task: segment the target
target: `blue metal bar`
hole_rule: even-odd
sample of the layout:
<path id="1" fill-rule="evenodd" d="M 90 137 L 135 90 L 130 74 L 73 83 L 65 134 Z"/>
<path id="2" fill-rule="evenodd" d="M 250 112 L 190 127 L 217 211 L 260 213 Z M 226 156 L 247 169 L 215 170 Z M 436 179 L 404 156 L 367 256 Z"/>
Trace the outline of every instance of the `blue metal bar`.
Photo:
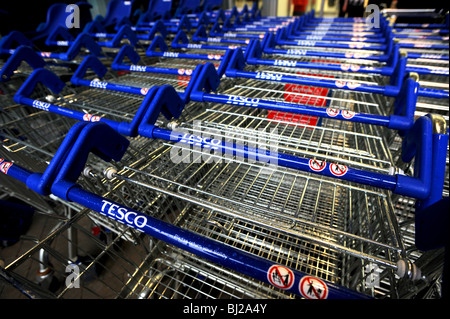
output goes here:
<path id="1" fill-rule="evenodd" d="M 291 40 L 302 40 L 323 41 L 327 41 L 340 42 L 338 41 L 347 42 L 353 42 L 376 43 L 385 43 L 387 40 L 380 37 L 374 38 L 361 36 L 347 37 L 345 37 L 345 35 L 336 36 L 338 35 L 333 36 L 319 35 L 310 35 L 296 36 L 290 35 L 287 37 Z"/>
<path id="2" fill-rule="evenodd" d="M 437 89 L 419 88 L 418 93 L 419 96 L 430 97 L 428 98 L 445 99 L 449 99 L 449 91 L 441 90 Z"/>
<path id="3" fill-rule="evenodd" d="M 91 114 L 80 112 L 66 108 L 62 107 L 49 103 L 21 96 L 16 102 L 49 112 L 60 115 L 80 121 L 91 122 L 95 122 L 99 121 L 107 124 L 117 131 L 122 131 L 118 128 L 121 126 L 121 123 L 106 119 L 98 116 L 94 116 Z"/>
<path id="4" fill-rule="evenodd" d="M 396 188 L 396 176 L 391 176 L 373 172 L 363 171 L 330 163 L 325 163 L 324 170 L 317 172 L 310 168 L 310 159 L 306 158 L 301 158 L 294 156 L 245 146 L 225 141 L 215 141 L 200 136 L 153 127 L 150 132 L 152 136 L 148 136 L 148 131 L 139 130 L 141 135 L 158 139 L 195 146 L 210 150 L 215 149 L 223 154 L 227 154 L 244 158 L 249 158 L 262 162 L 302 171 L 313 173 L 325 176 L 377 187 L 394 191 Z M 336 175 L 335 167 L 339 171 L 343 173 L 341 176 Z"/>
<path id="5" fill-rule="evenodd" d="M 449 60 L 450 56 L 446 55 L 436 54 L 423 54 L 411 52 L 408 52 L 408 58 L 413 59 L 418 59 L 423 58 L 441 60 Z"/>
<path id="6" fill-rule="evenodd" d="M 349 44 L 331 43 L 309 40 L 300 40 L 296 41 L 279 39 L 276 44 L 282 45 L 295 46 L 318 47 L 334 48 L 347 49 L 373 50 L 376 51 L 385 51 L 388 47 L 385 45 L 369 45 L 362 42 L 353 43 Z"/>
<path id="7" fill-rule="evenodd" d="M 281 266 L 273 262 L 200 235 L 152 217 L 110 200 L 84 190 L 78 186 L 74 185 L 65 191 L 65 196 L 69 201 L 77 203 L 85 207 L 157 239 L 218 264 L 271 285 L 273 285 L 272 273 L 276 273 L 275 267 Z M 321 299 L 370 299 L 368 296 L 324 280 L 320 280 L 325 284 L 328 291 L 315 295 Z M 306 297 L 300 290 L 302 278 L 313 278 L 302 272 L 282 266 L 281 267 L 290 274 L 289 283 L 284 287 L 287 292 Z M 3 159 L 0 164 L 5 163 L 10 163 L 7 170 L 6 174 L 24 183 L 33 173 Z M 64 186 L 64 181 L 54 183 L 52 191 Z"/>
<path id="8" fill-rule="evenodd" d="M 368 93 L 381 94 L 388 96 L 397 96 L 398 92 L 397 88 L 389 86 L 373 86 L 357 83 L 350 81 L 337 81 L 322 79 L 312 79 L 281 75 L 261 72 L 251 72 L 227 69 L 225 73 L 227 77 L 237 77 L 261 80 L 275 81 L 295 84 L 316 86 L 335 89 L 354 89 L 360 92 Z"/>
<path id="9" fill-rule="evenodd" d="M 185 75 L 186 70 L 184 69 L 183 68 L 183 73 L 178 69 L 162 68 L 137 65 L 131 65 L 115 64 L 112 68 L 113 70 L 120 71 L 129 71 L 133 72 L 150 73 L 170 74 L 171 75 Z"/>
<path id="10" fill-rule="evenodd" d="M 281 49 L 266 47 L 263 52 L 268 54 L 287 55 L 310 56 L 315 56 L 332 58 L 343 59 L 348 58 L 352 58 L 353 54 L 349 55 L 348 53 L 340 53 L 328 52 L 314 51 L 306 49 Z M 370 55 L 358 54 L 359 59 L 370 60 L 384 62 L 389 58 L 385 55 Z"/>
<path id="11" fill-rule="evenodd" d="M 206 93 L 202 95 L 202 101 L 207 102 L 236 105 L 270 110 L 282 112 L 286 112 L 328 118 L 361 123 L 390 127 L 390 118 L 386 116 L 350 112 L 338 110 L 334 110 L 331 114 L 328 109 L 321 107 L 316 107 L 305 105 L 290 103 L 275 102 L 267 100 L 255 99 L 238 96 L 230 96 L 215 94 L 210 94 Z M 196 100 L 194 96 L 191 100 Z"/>
<path id="12" fill-rule="evenodd" d="M 247 64 L 256 65 L 279 66 L 286 67 L 299 68 L 316 69 L 320 70 L 353 72 L 363 73 L 370 74 L 377 74 L 391 76 L 394 68 L 389 68 L 361 67 L 357 65 L 351 65 L 341 64 L 341 65 L 321 63 L 307 62 L 294 61 L 286 60 L 274 60 L 253 58 L 249 57 L 247 60 Z"/>
<path id="13" fill-rule="evenodd" d="M 94 80 L 90 81 L 90 80 L 76 78 L 72 78 L 73 84 L 78 85 L 82 85 L 100 89 L 116 91 L 120 92 L 133 94 L 145 96 L 147 93 L 149 88 L 144 88 L 128 86 L 128 85 L 117 84 L 106 82 Z"/>
<path id="14" fill-rule="evenodd" d="M 192 59 L 211 60 L 215 60 L 219 61 L 223 59 L 223 55 L 217 54 L 191 54 L 175 52 L 157 52 L 149 50 L 147 50 L 146 55 L 150 57 L 162 57 L 179 58 Z"/>

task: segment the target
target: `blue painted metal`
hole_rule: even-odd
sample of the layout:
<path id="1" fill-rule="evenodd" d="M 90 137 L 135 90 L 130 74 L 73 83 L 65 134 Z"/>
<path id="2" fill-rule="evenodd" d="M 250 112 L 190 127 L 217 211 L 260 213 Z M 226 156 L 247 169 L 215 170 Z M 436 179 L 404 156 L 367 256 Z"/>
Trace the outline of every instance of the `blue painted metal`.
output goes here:
<path id="1" fill-rule="evenodd" d="M 25 62 L 34 69 L 45 67 L 46 63 L 41 56 L 36 53 L 31 47 L 22 45 L 16 49 L 9 59 L 5 63 L 0 71 L 0 81 L 8 81 L 17 69 L 21 64 L 23 62 Z"/>
<path id="2" fill-rule="evenodd" d="M 236 49 L 225 73 L 229 77 L 237 77 L 275 81 L 297 84 L 323 87 L 337 89 L 352 89 L 356 91 L 369 93 L 380 94 L 387 96 L 396 97 L 400 92 L 400 87 L 397 86 L 401 81 L 397 81 L 396 85 L 378 86 L 374 86 L 363 84 L 356 87 L 352 87 L 352 81 L 341 83 L 342 82 L 326 79 L 312 79 L 293 76 L 289 76 L 274 74 L 270 74 L 262 72 L 253 72 L 243 71 L 245 64 L 245 58 L 240 48 Z M 401 79 L 400 75 L 396 76 Z"/>
<path id="3" fill-rule="evenodd" d="M 75 183 L 85 164 L 88 155 L 91 151 L 106 161 L 115 160 L 119 161 L 128 147 L 129 142 L 103 123 L 79 123 L 72 128 L 58 150 L 53 159 L 43 174 L 30 172 L 12 163 L 4 173 L 27 184 L 27 186 L 41 194 L 47 195 L 51 193 L 65 200 L 75 202 L 110 218 L 158 239 L 225 267 L 256 279 L 270 284 L 270 270 L 275 264 L 270 261 L 197 234 L 180 228 L 84 190 Z M 328 290 L 327 299 L 368 299 L 369 297 L 365 295 L 333 283 L 326 282 Z M 292 283 L 285 288 L 289 292 L 300 295 L 300 281 L 306 274 L 296 270 L 290 270 L 293 276 Z M 8 160 L 2 159 L 2 163 Z"/>

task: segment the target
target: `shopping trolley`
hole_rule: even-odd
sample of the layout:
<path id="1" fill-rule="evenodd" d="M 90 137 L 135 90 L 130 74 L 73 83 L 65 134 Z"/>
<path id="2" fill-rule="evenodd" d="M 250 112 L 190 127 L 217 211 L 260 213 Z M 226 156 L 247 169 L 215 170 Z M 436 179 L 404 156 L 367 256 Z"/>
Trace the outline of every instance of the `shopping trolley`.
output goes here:
<path id="1" fill-rule="evenodd" d="M 292 284 L 293 292 L 308 297 L 334 297 L 336 290 L 341 291 L 340 284 L 350 290 L 349 295 L 336 295 L 350 297 L 358 290 L 373 296 L 402 296 L 396 285 L 396 272 L 417 271 L 408 261 L 396 256 L 403 255 L 402 239 L 397 236 L 395 220 L 392 216 L 390 193 L 380 199 L 378 189 L 372 189 L 361 184 L 349 185 L 342 181 L 337 184 L 335 179 L 328 182 L 321 177 L 304 175 L 297 170 L 292 171 L 287 168 L 271 169 L 272 175 L 256 164 L 263 162 L 259 153 L 249 146 L 237 147 L 236 155 L 244 155 L 245 151 L 250 151 L 258 163 L 250 165 L 240 160 L 229 163 L 186 165 L 182 162 L 175 165 L 169 156 L 172 144 L 162 146 L 156 151 L 131 161 L 124 159 L 124 163 L 133 163 L 124 168 L 107 170 L 107 174 L 115 183 L 98 209 L 105 206 L 106 214 L 112 214 L 118 209 L 112 201 L 118 201 L 131 208 L 115 215 L 119 220 L 126 211 L 129 222 L 134 215 L 138 225 L 142 225 L 143 217 L 133 214 L 135 210 L 143 211 L 147 203 L 154 200 L 148 193 L 174 197 L 180 201 L 171 202 L 171 207 L 177 206 L 178 214 L 173 224 L 239 248 L 251 253 L 259 251 L 271 267 L 259 273 L 265 284 L 243 276 L 239 272 L 225 270 L 207 260 L 195 258 L 188 252 L 163 243 L 154 248 L 144 242 L 145 252 L 140 255 L 141 259 L 136 262 L 128 262 L 132 269 L 124 272 L 130 277 L 124 285 L 121 275 L 112 274 L 120 283 L 120 289 L 109 288 L 115 296 L 138 297 L 233 297 L 264 296 L 279 297 L 289 296 L 282 291 Z M 236 136 L 249 135 L 264 122 L 283 127 L 283 137 L 291 137 L 291 147 L 301 141 L 308 141 L 308 136 L 294 134 L 292 129 L 305 131 L 305 125 L 278 125 L 285 120 L 261 118 L 254 108 L 230 106 L 223 107 L 218 103 L 196 117 L 214 128 L 224 128 Z M 335 189 L 329 193 L 334 200 L 352 198 L 355 206 L 350 205 L 350 216 L 359 215 L 350 228 L 358 231 L 336 231 L 337 220 L 327 224 L 330 214 L 318 199 L 324 197 L 328 186 Z M 138 133 L 151 132 L 151 137 L 186 146 L 198 143 L 206 149 L 217 147 L 216 141 L 198 138 L 200 130 L 185 123 L 177 123 L 178 129 L 189 128 L 191 133 L 180 132 L 175 140 L 168 137 L 174 133 L 155 126 L 145 127 L 152 122 L 143 124 Z M 17 278 L 14 271 L 34 253 L 52 240 L 46 240 L 7 268 L 7 275 L 13 283 Z M 87 134 L 95 124 L 94 140 L 102 141 L 100 131 L 110 138 L 110 132 L 99 123 L 77 124 L 77 130 L 86 129 Z M 112 255 L 127 263 L 130 258 L 123 254 L 113 252 L 110 246 L 96 244 L 102 249 L 101 256 Z M 301 272 L 316 275 L 301 283 L 295 271 L 296 280 L 280 280 L 280 276 L 291 279 L 291 267 Z M 341 204 L 332 202 L 331 217 L 346 215 L 337 211 Z M 341 130 L 343 140 L 350 141 L 352 136 L 359 138 L 364 136 Z M 54 251 L 47 249 L 65 267 L 68 259 Z M 359 151 L 363 159 L 355 166 L 367 168 L 368 156 Z M 69 153 L 78 156 L 79 151 L 84 154 L 86 149 L 80 144 Z M 387 212 L 375 216 L 371 214 L 375 207 L 385 207 Z M 67 288 L 58 297 L 87 290 L 78 290 Z M 322 146 L 323 136 L 318 145 L 313 138 L 309 139 L 316 151 Z M 176 232 L 175 241 L 177 246 L 187 244 Z M 380 233 L 394 240 L 388 244 L 378 237 Z M 313 290 L 300 290 L 307 285 L 316 284 L 316 295 Z M 312 161 L 312 167 L 321 169 L 321 160 Z M 310 223 L 306 207 L 313 207 L 315 203 Z M 301 195 L 301 204 L 293 203 L 296 193 Z M 96 268 L 93 263 L 80 276 L 89 276 L 89 269 Z M 331 241 L 330 236 L 336 238 L 346 237 L 337 244 Z M 333 135 L 332 130 L 325 130 L 315 127 L 317 131 Z M 371 278 L 381 278 L 381 283 L 373 285 Z M 379 219 L 387 218 L 387 231 Z M 417 126 L 426 125 L 427 119 L 419 120 Z M 366 228 L 371 237 L 359 236 L 359 231 L 365 234 Z M 387 163 L 381 171 L 391 174 Z M 284 188 L 289 190 L 287 199 L 282 197 Z M 190 246 L 195 248 L 198 243 L 191 238 Z M 78 220 L 70 219 L 71 223 L 82 229 L 78 224 Z M 59 237 L 64 228 L 60 228 L 53 238 Z M 313 266 L 326 260 L 323 268 Z M 355 153 L 344 146 L 342 152 Z M 301 232 L 304 225 L 313 229 Z M 9 173 L 13 173 L 10 164 L 6 164 Z M 339 271 L 340 265 L 346 265 L 345 271 Z M 154 105 L 155 110 L 165 110 L 160 106 Z M 337 151 L 335 143 L 330 143 L 333 150 Z M 420 279 L 421 275 L 416 272 L 413 277 Z M 348 190 L 343 196 L 340 187 Z M 313 148 L 309 147 L 308 154 L 312 155 Z M 364 214 L 359 211 L 367 212 L 367 224 Z M 365 143 L 370 150 L 372 142 Z M 116 237 L 113 242 L 114 248 L 118 241 Z M 178 99 L 179 95 L 173 95 L 173 100 Z M 331 265 L 338 265 L 331 272 Z M 308 259 L 318 263 L 306 263 Z M 384 154 L 388 159 L 389 155 L 385 149 Z M 326 220 L 324 225 L 319 224 L 321 220 Z M 329 288 L 328 295 L 322 292 Z M 292 245 L 292 238 L 298 238 Z M 338 285 L 330 284 L 324 278 Z M 326 233 L 318 239 L 318 234 Z M 300 267 L 298 260 L 304 262 Z M 147 255 L 149 251 L 157 253 Z M 76 172 L 71 177 L 76 178 Z"/>
<path id="2" fill-rule="evenodd" d="M 32 50 L 44 60 L 46 64 L 56 69 L 56 68 L 70 70 L 67 72 L 72 72 L 79 62 L 77 58 L 84 52 L 82 48 L 86 48 L 90 54 L 101 57 L 103 55 L 101 47 L 90 37 L 86 34 L 80 34 L 65 52 L 41 52 L 35 49 L 35 47 L 21 32 L 14 31 L 2 38 L 0 45 L 1 54 L 6 54 L 10 57 L 3 67 L 2 70 L 2 81 L 8 80 L 24 59 L 33 68 L 42 66 L 42 62 L 26 49 L 16 53 L 21 47 L 25 46 Z"/>
<path id="3" fill-rule="evenodd" d="M 122 47 L 111 65 L 111 69 L 120 72 L 125 72 L 149 74 L 167 74 L 176 75 L 179 83 L 184 83 L 186 87 L 191 76 L 197 65 L 202 65 L 208 62 L 213 61 L 219 75 L 224 76 L 225 68 L 231 57 L 233 51 L 227 50 L 224 54 L 222 50 L 221 55 L 207 54 L 201 54 L 177 52 L 170 51 L 163 43 L 160 39 L 163 50 L 162 54 L 155 54 L 156 55 L 163 55 L 160 57 L 152 57 L 142 56 L 131 47 L 126 45 Z M 154 50 L 150 55 L 162 52 Z"/>
<path id="4" fill-rule="evenodd" d="M 169 243 L 195 253 L 202 257 L 211 258 L 215 259 L 215 255 L 219 254 L 218 263 L 225 262 L 226 267 L 233 267 L 234 257 L 245 258 L 240 260 L 238 268 L 240 272 L 251 276 L 285 290 L 308 297 L 309 292 L 306 292 L 306 284 L 302 281 L 297 281 L 298 279 L 305 278 L 304 274 L 299 273 L 295 270 L 290 270 L 289 267 L 273 264 L 273 262 L 269 262 L 258 259 L 258 264 L 261 269 L 257 269 L 253 266 L 249 268 L 242 266 L 242 261 L 248 257 L 252 259 L 254 258 L 238 249 L 230 248 L 230 246 L 222 247 L 221 244 L 205 238 L 198 238 L 196 234 L 185 231 L 178 232 L 178 229 L 172 226 L 164 224 L 157 220 L 151 220 L 151 229 L 155 229 L 156 233 L 150 230 L 150 234 L 154 235 L 158 238 L 162 238 Z M 125 218 L 125 222 L 134 226 L 142 230 L 147 229 L 147 223 L 150 219 L 147 217 L 116 203 L 91 194 L 87 193 L 80 189 L 72 186 L 77 174 L 66 172 L 73 181 L 67 181 L 65 177 L 61 177 L 66 173 L 61 173 L 56 179 L 55 185 L 51 187 L 53 192 L 66 198 L 70 198 L 77 202 L 81 202 L 91 208 L 102 213 L 116 218 L 120 220 L 124 220 L 124 214 L 127 214 L 129 218 Z M 280 215 L 268 216 L 262 213 L 246 214 L 239 214 L 236 208 L 229 212 L 221 205 L 215 205 L 215 200 L 212 202 L 208 201 L 204 202 L 201 198 L 192 198 L 193 191 L 203 195 L 208 195 L 217 199 L 216 196 L 210 195 L 207 191 L 202 188 L 195 190 L 190 190 L 185 194 L 178 194 L 169 190 L 152 185 L 130 179 L 119 174 L 113 174 L 112 177 L 117 177 L 124 180 L 173 196 L 185 199 L 196 204 L 213 210 L 222 213 L 229 214 L 234 218 L 233 225 L 236 223 L 236 219 L 242 219 L 245 221 L 251 221 L 254 230 L 255 223 L 260 226 L 278 229 L 289 233 L 289 236 L 294 236 L 294 231 L 289 231 L 289 227 L 282 228 L 280 223 L 276 220 L 281 217 Z M 315 284 L 316 289 L 321 288 L 321 291 L 311 295 L 320 299 L 322 297 L 335 297 L 335 287 L 315 277 L 306 277 L 310 285 Z M 105 134 L 110 137 L 113 132 L 107 125 L 94 124 L 77 124 L 78 131 L 85 129 L 89 131 L 95 129 L 100 131 L 95 131 L 92 136 L 99 136 L 102 130 L 106 130 Z M 14 165 L 7 164 L 8 168 L 6 173 L 19 178 L 23 181 L 27 180 L 31 174 Z M 350 249 L 346 250 L 342 246 L 330 243 L 325 243 L 318 239 L 316 234 L 313 238 L 306 237 L 314 242 L 320 241 L 320 244 L 329 245 L 338 250 L 344 249 L 347 253 L 352 254 L 356 253 Z M 66 154 L 70 153 L 75 157 L 82 149 L 84 153 L 87 149 L 76 142 L 73 151 L 61 150 L 61 154 Z M 391 262 L 389 266 L 400 271 L 400 273 L 405 270 L 405 263 L 400 263 L 393 266 Z M 431 123 L 428 118 L 422 118 L 422 120 L 418 121 L 417 128 L 421 127 L 424 128 L 425 122 Z M 344 288 L 345 292 L 343 296 L 347 298 L 352 296 L 355 292 L 349 292 Z M 264 216 L 273 222 L 264 222 L 259 219 L 255 221 L 254 217 L 264 218 Z M 118 137 L 110 140 L 113 145 L 119 141 L 124 144 Z M 423 135 L 423 132 L 419 129 L 420 133 L 413 134 L 416 142 L 416 136 L 427 136 L 427 134 Z M 123 147 L 119 147 L 115 144 L 110 150 L 116 150 L 121 149 L 123 152 Z M 374 261 L 373 255 L 369 257 L 365 256 L 368 261 Z M 161 133 L 154 129 L 155 139 Z M 75 163 L 79 161 L 72 161 L 70 154 L 66 160 Z M 202 144 L 203 147 L 211 143 L 205 140 Z M 291 225 L 291 229 L 293 220 L 289 219 L 286 225 Z M 37 189 L 30 184 L 34 183 L 30 180 L 27 184 L 34 189 Z M 226 185 L 221 182 L 215 185 L 222 187 Z M 77 171 L 82 168 L 78 165 L 73 171 Z M 279 275 L 288 280 L 280 281 Z M 209 175 L 208 178 L 214 179 L 216 175 Z M 405 177 L 396 176 L 400 179 L 406 178 L 410 182 L 411 180 Z M 249 149 L 244 149 L 244 152 L 253 152 Z M 121 214 L 116 213 L 117 209 L 122 210 Z M 64 147 L 68 146 L 70 149 L 70 144 L 64 143 Z M 388 224 L 395 228 L 391 220 Z M 160 226 L 165 231 L 156 230 Z M 148 172 L 142 176 L 150 176 Z M 367 194 L 368 190 L 366 188 L 363 192 Z M 325 229 L 327 234 L 331 229 Z M 268 263 L 268 265 L 263 267 L 263 263 Z M 184 185 L 178 185 L 176 186 L 187 187 Z M 389 214 L 385 215 L 381 214 L 387 218 Z M 58 164 L 52 163 L 53 167 Z M 295 285 L 294 283 L 293 276 L 295 276 Z M 161 179 L 161 177 L 154 177 L 157 179 Z M 80 137 L 85 135 L 80 133 Z M 233 205 L 237 204 L 233 200 Z M 317 234 L 317 229 L 313 232 Z M 173 230 L 175 235 L 171 235 Z M 338 235 L 343 235 L 340 231 Z M 289 256 L 293 252 L 288 252 Z M 102 148 L 105 145 L 101 143 Z M 224 143 L 222 147 L 227 146 Z M 361 254 L 357 252 L 358 257 Z M 255 265 L 253 260 L 251 264 Z M 48 172 L 52 171 L 51 167 Z M 179 143 L 182 140 L 178 139 Z M 297 165 L 296 169 L 300 168 Z M 370 243 L 375 245 L 375 242 Z M 403 188 L 404 185 L 399 188 Z M 255 242 L 253 239 L 251 242 Z M 379 259 L 377 262 L 381 262 Z M 220 254 L 225 253 L 225 255 Z"/>

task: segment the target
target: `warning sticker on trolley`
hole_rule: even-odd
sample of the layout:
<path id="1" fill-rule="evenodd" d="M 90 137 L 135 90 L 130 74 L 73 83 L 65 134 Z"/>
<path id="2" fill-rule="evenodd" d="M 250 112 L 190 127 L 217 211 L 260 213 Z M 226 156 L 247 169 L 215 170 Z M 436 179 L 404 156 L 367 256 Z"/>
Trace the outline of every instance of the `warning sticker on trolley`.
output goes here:
<path id="1" fill-rule="evenodd" d="M 267 274 L 267 278 L 270 283 L 276 287 L 283 289 L 289 289 L 293 286 L 295 279 L 294 273 L 289 268 L 279 265 L 275 265 L 270 267 Z"/>
<path id="2" fill-rule="evenodd" d="M 83 115 L 83 120 L 87 122 L 97 122 L 101 120 L 101 117 L 99 116 L 94 116 L 91 114 L 87 113 Z"/>
<path id="3" fill-rule="evenodd" d="M 285 89 L 284 100 L 287 102 L 291 102 L 306 105 L 321 107 L 325 106 L 327 101 L 324 97 L 328 96 L 329 90 L 325 88 L 315 87 L 301 85 L 289 84 L 285 84 Z"/>
<path id="4" fill-rule="evenodd" d="M 329 291 L 328 287 L 323 281 L 318 278 L 310 276 L 304 276 L 300 281 L 299 286 L 299 290 L 302 296 L 308 299 L 327 299 Z"/>
<path id="5" fill-rule="evenodd" d="M 347 174 L 348 170 L 348 167 L 344 165 L 332 163 L 331 165 L 330 163 L 329 169 L 332 174 L 338 177 L 341 177 Z"/>
<path id="6" fill-rule="evenodd" d="M 326 112 L 328 116 L 333 117 L 335 117 L 339 115 L 340 111 L 339 109 L 333 108 L 327 108 Z"/>
<path id="7" fill-rule="evenodd" d="M 189 76 L 183 75 L 179 75 L 177 76 L 178 84 L 181 87 L 187 87 L 189 83 L 191 77 Z"/>
<path id="8" fill-rule="evenodd" d="M 140 92 L 142 95 L 146 95 L 148 93 L 149 89 L 150 88 L 141 88 Z"/>
<path id="9" fill-rule="evenodd" d="M 346 119 L 351 119 L 357 114 L 353 111 L 347 110 L 343 110 L 342 113 L 342 117 Z"/>
<path id="10" fill-rule="evenodd" d="M 14 163 L 4 161 L 3 159 L 0 159 L 0 170 L 2 173 L 7 174 L 8 172 L 8 171 L 13 164 Z"/>
<path id="11" fill-rule="evenodd" d="M 335 86 L 339 88 L 344 88 L 346 86 L 350 89 L 355 89 L 361 86 L 361 84 L 357 82 L 351 81 L 347 82 L 343 80 L 336 80 L 335 82 Z"/>
<path id="12" fill-rule="evenodd" d="M 310 128 L 320 125 L 320 122 L 318 117 L 306 115 L 292 113 L 286 112 L 273 111 L 269 111 L 267 117 L 275 122 L 286 125 Z"/>
<path id="13" fill-rule="evenodd" d="M 315 172 L 320 172 L 324 170 L 326 166 L 326 162 L 321 160 L 311 159 L 309 161 L 309 167 Z"/>

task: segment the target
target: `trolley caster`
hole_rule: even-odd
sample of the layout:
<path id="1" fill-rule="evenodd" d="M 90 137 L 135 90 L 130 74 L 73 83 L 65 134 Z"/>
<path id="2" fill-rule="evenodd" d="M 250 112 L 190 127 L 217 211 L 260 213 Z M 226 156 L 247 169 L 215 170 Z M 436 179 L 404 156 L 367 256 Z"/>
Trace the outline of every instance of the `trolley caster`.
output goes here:
<path id="1" fill-rule="evenodd" d="M 37 271 L 36 280 L 39 286 L 46 290 L 47 290 L 53 293 L 57 292 L 60 288 L 61 286 L 61 282 L 54 275 L 54 271 L 52 268 L 48 267 L 44 269 L 40 269 Z"/>
<path id="2" fill-rule="evenodd" d="M 397 262 L 397 274 L 402 278 L 411 279 L 409 280 L 416 281 L 422 279 L 422 274 L 420 268 L 419 268 L 414 264 L 409 261 L 405 260 L 402 259 Z"/>

